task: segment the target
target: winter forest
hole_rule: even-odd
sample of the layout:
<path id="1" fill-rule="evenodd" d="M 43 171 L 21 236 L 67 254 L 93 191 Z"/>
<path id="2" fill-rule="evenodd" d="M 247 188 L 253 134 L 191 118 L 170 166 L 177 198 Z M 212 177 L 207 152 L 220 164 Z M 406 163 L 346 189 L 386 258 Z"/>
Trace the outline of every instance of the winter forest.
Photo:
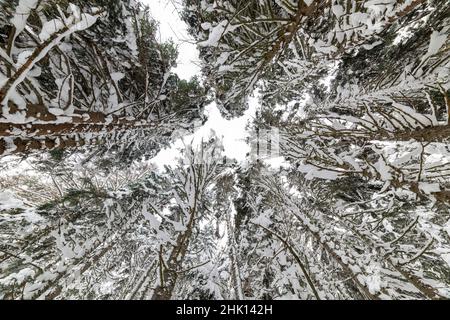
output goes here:
<path id="1" fill-rule="evenodd" d="M 450 1 L 441 0 L 0 0 L 0 300 L 64 299 L 141 300 L 347 300 L 450 299 Z"/>

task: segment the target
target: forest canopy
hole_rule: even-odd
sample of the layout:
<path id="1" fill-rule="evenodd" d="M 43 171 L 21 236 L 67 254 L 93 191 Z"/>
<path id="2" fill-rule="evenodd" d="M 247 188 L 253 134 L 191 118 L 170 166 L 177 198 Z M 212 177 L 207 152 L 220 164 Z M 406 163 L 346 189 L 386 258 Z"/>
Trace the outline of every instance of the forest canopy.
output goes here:
<path id="1" fill-rule="evenodd" d="M 191 38 L 162 41 L 159 17 L 152 14 L 157 1 L 117 0 L 0 0 L 0 299 L 91 299 L 173 300 L 371 299 L 449 299 L 450 291 L 450 3 L 445 0 L 175 0 L 166 2 Z M 233 135 L 233 119 L 246 120 L 244 161 L 230 157 L 223 136 L 214 131 L 194 139 L 208 125 L 217 126 L 209 110 L 218 110 L 228 126 L 224 135 Z M 196 44 L 201 72 L 189 79 L 180 78 L 175 69 L 185 52 L 179 47 L 182 41 Z M 170 163 L 154 163 L 155 156 L 182 141 L 183 147 Z"/>

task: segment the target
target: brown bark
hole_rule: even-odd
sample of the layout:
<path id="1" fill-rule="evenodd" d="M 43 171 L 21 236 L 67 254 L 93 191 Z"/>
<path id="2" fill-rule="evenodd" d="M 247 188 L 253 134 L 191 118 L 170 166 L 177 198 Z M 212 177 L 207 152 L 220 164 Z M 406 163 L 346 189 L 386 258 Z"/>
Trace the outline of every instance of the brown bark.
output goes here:
<path id="1" fill-rule="evenodd" d="M 95 112 L 75 111 L 73 115 L 69 116 L 62 116 L 58 117 L 48 111 L 44 105 L 38 104 L 30 104 L 25 111 L 19 111 L 15 105 L 10 106 L 10 113 L 24 112 L 27 122 L 21 123 L 0 122 L 0 156 L 6 153 L 10 154 L 23 153 L 29 152 L 35 150 L 51 150 L 57 148 L 63 148 L 76 147 L 99 142 L 101 137 L 116 132 L 122 132 L 138 128 L 151 127 L 156 126 L 156 124 L 143 120 L 139 120 L 109 115 L 99 112 Z M 93 134 L 93 139 L 85 139 L 87 133 Z M 57 123 L 62 120 L 67 122 Z"/>
<path id="2" fill-rule="evenodd" d="M 285 239 L 281 236 L 267 228 L 261 225 L 257 224 L 254 224 L 265 230 L 269 233 L 273 235 L 281 241 L 295 259 L 300 269 L 305 277 L 310 288 L 314 295 L 317 300 L 321 300 L 313 281 L 311 276 L 307 271 L 305 266 L 295 249 L 290 244 L 287 239 Z"/>
<path id="3" fill-rule="evenodd" d="M 191 213 L 186 231 L 177 237 L 176 245 L 172 250 L 166 265 L 164 262 L 162 254 L 160 254 L 161 265 L 162 269 L 160 283 L 153 292 L 152 300 L 170 300 L 178 278 L 179 273 L 182 269 L 184 260 L 189 244 L 194 226 L 197 202 L 197 197 L 196 195 L 194 202 L 193 208 L 191 208 Z"/>

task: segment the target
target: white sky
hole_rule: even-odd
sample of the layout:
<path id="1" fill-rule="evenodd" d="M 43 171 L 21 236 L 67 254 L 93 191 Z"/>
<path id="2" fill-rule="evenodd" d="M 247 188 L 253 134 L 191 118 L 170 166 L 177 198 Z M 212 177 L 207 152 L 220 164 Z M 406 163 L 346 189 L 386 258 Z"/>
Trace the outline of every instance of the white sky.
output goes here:
<path id="1" fill-rule="evenodd" d="M 180 18 L 171 0 L 140 0 L 149 5 L 151 14 L 160 24 L 160 38 L 163 42 L 171 38 L 178 46 L 179 53 L 178 66 L 174 71 L 183 79 L 189 79 L 195 75 L 200 75 L 199 60 L 199 54 L 193 39 L 187 34 L 186 25 Z M 253 117 L 258 106 L 257 98 L 250 98 L 249 104 L 249 108 L 242 117 L 230 120 L 224 120 L 214 102 L 205 108 L 208 116 L 208 121 L 193 134 L 183 138 L 184 142 L 187 144 L 194 140 L 194 144 L 199 143 L 203 137 L 206 138 L 210 136 L 212 130 L 214 130 L 217 136 L 222 138 L 226 156 L 240 161 L 244 161 L 250 149 L 245 140 L 248 135 L 245 128 L 249 120 Z M 173 164 L 175 159 L 179 154 L 179 150 L 183 148 L 183 140 L 178 140 L 173 143 L 170 148 L 161 151 L 151 162 L 157 164 L 161 169 L 163 165 L 168 165 Z"/>
<path id="2" fill-rule="evenodd" d="M 181 79 L 189 80 L 192 76 L 200 74 L 200 69 L 199 67 L 200 61 L 194 40 L 188 35 L 186 28 L 186 24 L 181 20 L 173 3 L 171 0 L 140 0 L 145 4 L 149 5 L 151 14 L 159 24 L 159 33 L 160 39 L 162 42 L 172 39 L 178 46 L 179 55 L 175 71 Z"/>
<path id="3" fill-rule="evenodd" d="M 201 139 L 209 137 L 212 129 L 217 136 L 223 140 L 224 152 L 227 157 L 240 161 L 244 161 L 248 152 L 250 152 L 250 147 L 245 141 L 248 134 L 245 129 L 248 121 L 254 115 L 258 105 L 257 98 L 251 98 L 249 101 L 249 108 L 242 117 L 229 120 L 224 119 L 221 115 L 214 102 L 205 108 L 208 118 L 207 122 L 194 133 L 174 142 L 170 148 L 162 150 L 157 156 L 153 158 L 151 162 L 160 166 L 172 164 L 174 160 L 179 154 L 179 149 L 183 149 L 183 142 L 188 145 L 193 139 L 194 145 L 200 143 Z"/>

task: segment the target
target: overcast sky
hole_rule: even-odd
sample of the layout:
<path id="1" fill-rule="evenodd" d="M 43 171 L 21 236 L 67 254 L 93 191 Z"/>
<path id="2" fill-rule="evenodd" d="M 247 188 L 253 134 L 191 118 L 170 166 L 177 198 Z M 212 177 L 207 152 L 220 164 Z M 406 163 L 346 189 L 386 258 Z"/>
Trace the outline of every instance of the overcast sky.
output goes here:
<path id="1" fill-rule="evenodd" d="M 174 6 L 170 0 L 141 0 L 150 6 L 151 14 L 160 24 L 160 37 L 163 42 L 171 38 L 178 46 L 179 53 L 178 66 L 174 71 L 178 74 L 180 78 L 189 79 L 195 75 L 200 75 L 199 60 L 198 52 L 193 40 L 188 34 L 186 29 L 186 25 L 180 18 Z M 245 128 L 249 119 L 254 116 L 258 103 L 256 98 L 251 98 L 249 102 L 250 108 L 242 117 L 231 120 L 224 119 L 214 103 L 206 107 L 205 111 L 208 116 L 208 121 L 192 135 L 184 137 L 185 143 L 189 143 L 194 138 L 194 144 L 200 142 L 203 137 L 209 137 L 212 128 L 218 137 L 222 137 L 225 150 L 225 155 L 230 158 L 234 158 L 239 161 L 244 161 L 246 156 L 250 149 L 245 141 L 247 134 Z M 183 148 L 183 142 L 180 139 L 172 144 L 170 148 L 163 150 L 151 161 L 160 166 L 173 164 L 175 159 L 179 154 L 178 149 Z"/>
<path id="2" fill-rule="evenodd" d="M 200 74 L 198 51 L 192 38 L 187 34 L 186 25 L 180 18 L 172 1 L 168 0 L 140 0 L 149 5 L 152 16 L 159 22 L 159 34 L 161 42 L 171 39 L 178 45 L 179 57 L 177 63 L 177 68 L 174 70 L 180 78 L 188 80 L 193 76 Z"/>

